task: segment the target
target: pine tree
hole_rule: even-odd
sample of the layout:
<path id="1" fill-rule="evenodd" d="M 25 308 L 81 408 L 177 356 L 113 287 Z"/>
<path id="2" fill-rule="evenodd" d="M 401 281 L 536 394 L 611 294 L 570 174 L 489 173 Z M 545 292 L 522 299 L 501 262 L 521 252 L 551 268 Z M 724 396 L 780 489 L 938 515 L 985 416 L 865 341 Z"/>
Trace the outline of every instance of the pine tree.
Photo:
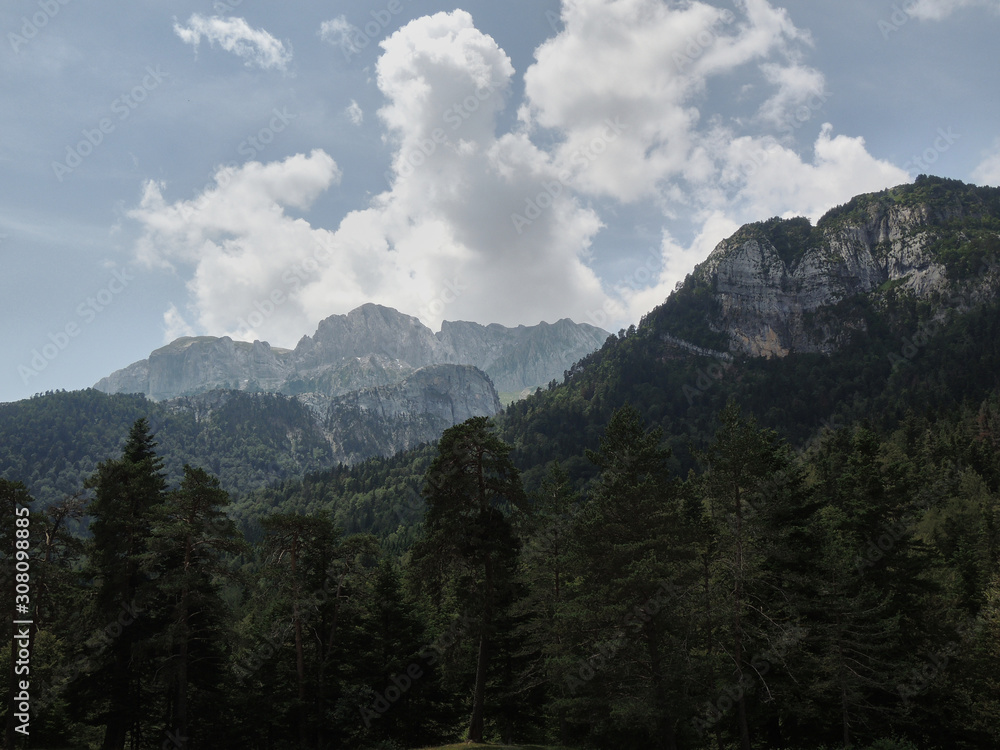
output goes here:
<path id="1" fill-rule="evenodd" d="M 574 527 L 573 542 L 579 579 L 572 607 L 578 633 L 584 635 L 581 665 L 564 677 L 571 691 L 579 694 L 576 716 L 585 711 L 593 718 L 606 715 L 615 734 L 648 747 L 676 748 L 679 708 L 687 703 L 683 695 L 687 656 L 682 634 L 686 627 L 683 602 L 695 579 L 694 553 L 677 482 L 669 477 L 669 449 L 662 446 L 662 430 L 646 431 L 637 409 L 627 406 L 613 413 L 597 451 L 588 451 L 588 456 L 601 472 Z M 673 616 L 661 615 L 669 607 Z"/>
<path id="2" fill-rule="evenodd" d="M 124 750 L 129 734 L 135 742 L 144 730 L 139 718 L 151 716 L 150 707 L 142 705 L 144 682 L 149 676 L 148 648 L 160 625 L 150 614 L 156 610 L 158 592 L 144 564 L 155 519 L 165 498 L 166 486 L 162 460 L 154 453 L 156 445 L 146 419 L 141 418 L 133 425 L 120 458 L 103 462 L 85 484 L 96 492 L 90 506 L 91 523 L 90 568 L 96 580 L 95 615 L 99 623 L 118 623 L 107 658 L 92 677 L 93 697 L 106 696 L 106 708 L 99 713 L 106 730 L 101 750 Z"/>
<path id="3" fill-rule="evenodd" d="M 189 748 L 192 711 L 189 698 L 193 687 L 203 696 L 213 689 L 220 679 L 225 636 L 225 614 L 219 591 L 221 581 L 232 577 L 223 557 L 243 551 L 244 545 L 234 524 L 224 513 L 230 497 L 219 485 L 219 480 L 201 469 L 185 466 L 182 483 L 160 507 L 150 541 L 149 568 L 155 571 L 165 610 L 163 616 L 168 625 L 164 632 L 162 654 L 165 661 L 159 672 L 170 684 L 170 714 L 164 729 L 176 748 Z"/>
<path id="4" fill-rule="evenodd" d="M 796 623 L 803 613 L 802 592 L 808 587 L 807 540 L 812 509 L 805 492 L 803 474 L 786 444 L 772 431 L 760 429 L 753 418 L 744 418 L 735 402 L 729 402 L 720 415 L 720 426 L 709 449 L 697 455 L 705 471 L 695 482 L 696 492 L 702 497 L 711 526 L 709 547 L 703 572 L 706 604 L 724 618 L 720 643 L 733 666 L 732 677 L 710 692 L 710 703 L 716 703 L 724 693 L 735 705 L 737 733 L 742 750 L 751 749 L 749 696 L 759 690 L 773 699 L 771 669 L 802 641 L 802 633 Z M 723 717 L 712 716 L 713 725 Z M 726 595 L 712 594 L 711 588 Z"/>
<path id="5" fill-rule="evenodd" d="M 290 608 L 295 660 L 295 699 L 293 703 L 293 721 L 296 739 L 300 747 L 307 747 L 309 705 L 307 699 L 306 649 L 307 645 L 306 632 L 321 595 L 331 552 L 340 536 L 340 530 L 326 517 L 289 514 L 274 514 L 265 518 L 261 525 L 265 532 L 264 549 L 266 555 L 265 578 L 273 583 L 273 589 L 281 596 L 277 606 Z M 265 592 L 273 601 L 274 593 Z"/>
<path id="6" fill-rule="evenodd" d="M 446 430 L 439 441 L 438 454 L 426 475 L 424 493 L 427 503 L 424 538 L 413 548 L 412 562 L 416 575 L 438 603 L 448 594 L 475 622 L 475 635 L 478 643 L 468 739 L 477 743 L 483 740 L 485 696 L 490 662 L 490 651 L 500 613 L 508 605 L 519 545 L 508 514 L 526 505 L 519 474 L 509 457 L 510 448 L 489 431 L 487 418 L 476 417 Z"/>

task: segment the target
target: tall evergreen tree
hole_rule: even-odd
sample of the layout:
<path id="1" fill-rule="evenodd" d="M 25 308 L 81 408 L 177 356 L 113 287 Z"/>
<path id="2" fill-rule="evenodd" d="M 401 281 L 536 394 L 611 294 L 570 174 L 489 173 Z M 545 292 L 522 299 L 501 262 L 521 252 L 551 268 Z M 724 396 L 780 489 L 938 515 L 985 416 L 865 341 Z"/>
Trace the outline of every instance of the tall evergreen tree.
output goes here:
<path id="1" fill-rule="evenodd" d="M 99 623 L 119 623 L 106 660 L 93 676 L 95 695 L 105 706 L 97 715 L 106 728 L 101 750 L 123 750 L 130 735 L 133 742 L 138 742 L 144 729 L 140 717 L 150 717 L 153 712 L 142 701 L 145 680 L 149 677 L 148 649 L 159 625 L 152 616 L 157 607 L 157 589 L 144 563 L 149 547 L 153 523 L 165 498 L 166 486 L 162 460 L 155 453 L 156 444 L 146 419 L 141 417 L 132 427 L 120 458 L 103 462 L 85 485 L 96 492 L 90 506 L 91 523 L 90 568 L 96 581 L 95 615 Z"/>
<path id="2" fill-rule="evenodd" d="M 157 584 L 163 597 L 165 628 L 162 651 L 165 661 L 159 672 L 170 685 L 170 703 L 165 731 L 177 748 L 186 749 L 192 737 L 190 695 L 193 686 L 205 698 L 220 681 L 225 635 L 225 608 L 219 594 L 220 581 L 231 576 L 223 557 L 241 552 L 244 546 L 235 525 L 224 513 L 230 497 L 219 485 L 219 480 L 201 469 L 184 466 L 184 478 L 179 488 L 169 494 L 159 510 L 152 533 L 149 567 L 157 573 Z"/>
<path id="3" fill-rule="evenodd" d="M 693 584 L 695 572 L 692 540 L 677 482 L 669 476 L 669 450 L 663 446 L 661 429 L 646 430 L 638 411 L 628 405 L 613 413 L 597 450 L 587 453 L 600 472 L 573 530 L 573 542 L 579 580 L 572 608 L 582 642 L 584 662 L 566 679 L 572 691 L 579 693 L 576 715 L 585 710 L 593 719 L 601 715 L 613 733 L 645 746 L 673 750 L 678 746 L 677 733 L 681 707 L 686 704 L 683 687 L 688 661 L 682 603 Z M 668 605 L 673 616 L 662 616 Z"/>
<path id="4" fill-rule="evenodd" d="M 468 739 L 475 742 L 483 741 L 485 696 L 495 627 L 502 609 L 509 604 L 510 583 L 513 579 L 519 544 L 514 534 L 509 516 L 512 510 L 525 508 L 526 500 L 518 471 L 509 458 L 510 448 L 491 432 L 486 417 L 476 417 L 446 430 L 439 441 L 438 454 L 427 473 L 424 492 L 427 503 L 424 538 L 413 548 L 412 561 L 417 577 L 425 582 L 430 593 L 439 603 L 447 593 L 475 620 L 477 651 Z"/>
<path id="5" fill-rule="evenodd" d="M 742 750 L 752 748 L 748 696 L 758 688 L 769 694 L 769 681 L 755 663 L 755 654 L 786 654 L 791 645 L 801 642 L 794 624 L 802 602 L 794 590 L 801 591 L 809 576 L 804 561 L 808 548 L 805 543 L 811 510 L 805 496 L 803 475 L 788 447 L 773 431 L 760 429 L 753 418 L 744 418 L 735 402 L 729 402 L 720 415 L 720 427 L 707 450 L 697 455 L 705 470 L 696 483 L 712 526 L 711 573 L 706 587 L 714 586 L 727 594 L 722 597 L 708 593 L 708 606 L 716 606 L 725 621 L 721 643 L 732 665 L 732 675 L 709 701 L 714 703 L 723 693 L 735 703 L 737 733 Z"/>
<path id="6" fill-rule="evenodd" d="M 277 606 L 289 610 L 294 642 L 295 677 L 295 699 L 292 704 L 292 716 L 296 739 L 300 747 L 308 747 L 310 705 L 307 699 L 306 651 L 308 646 L 307 629 L 316 609 L 333 548 L 340 536 L 340 532 L 327 517 L 290 514 L 274 514 L 264 519 L 262 526 L 265 531 L 264 550 L 266 554 L 265 577 L 277 595 Z"/>

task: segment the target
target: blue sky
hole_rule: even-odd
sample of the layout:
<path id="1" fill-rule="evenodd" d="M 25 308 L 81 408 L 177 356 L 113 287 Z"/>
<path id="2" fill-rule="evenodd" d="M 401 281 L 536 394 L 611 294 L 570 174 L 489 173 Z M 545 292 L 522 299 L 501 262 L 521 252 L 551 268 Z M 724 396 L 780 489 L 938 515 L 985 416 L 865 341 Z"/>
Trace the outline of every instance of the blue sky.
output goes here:
<path id="1" fill-rule="evenodd" d="M 226 335 L 291 347 L 323 318 L 371 301 L 393 306 L 436 329 L 445 318 L 517 325 L 567 317 L 617 331 L 656 305 L 715 244 L 745 222 L 777 215 L 816 217 L 857 193 L 907 182 L 922 171 L 984 184 L 1000 185 L 1000 102 L 995 41 L 1000 31 L 999 0 L 747 0 L 699 2 L 652 0 L 516 0 L 454 4 L 424 0 L 264 3 L 257 0 L 104 3 L 75 0 L 12 0 L 0 9 L 0 246 L 4 264 L 0 316 L 5 355 L 0 371 L 0 402 L 52 389 L 84 387 L 180 335 Z"/>

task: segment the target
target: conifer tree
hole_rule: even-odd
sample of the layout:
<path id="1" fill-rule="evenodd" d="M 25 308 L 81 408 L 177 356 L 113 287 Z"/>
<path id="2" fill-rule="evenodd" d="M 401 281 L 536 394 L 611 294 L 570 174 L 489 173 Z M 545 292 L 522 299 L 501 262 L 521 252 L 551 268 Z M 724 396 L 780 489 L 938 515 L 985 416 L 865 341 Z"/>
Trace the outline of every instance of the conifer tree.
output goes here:
<path id="1" fill-rule="evenodd" d="M 519 546 L 509 516 L 512 511 L 524 508 L 526 503 L 519 473 L 509 458 L 510 448 L 491 432 L 486 417 L 476 417 L 446 430 L 439 441 L 438 454 L 427 473 L 424 492 L 427 503 L 424 538 L 413 548 L 412 560 L 415 576 L 438 603 L 449 595 L 474 622 L 477 650 L 468 739 L 477 743 L 483 740 L 486 691 L 495 628 L 502 609 L 508 606 Z"/>
<path id="2" fill-rule="evenodd" d="M 132 427 L 120 458 L 103 462 L 85 485 L 96 492 L 90 506 L 91 523 L 90 568 L 96 581 L 95 614 L 98 624 L 118 623 L 106 658 L 90 679 L 93 697 L 106 705 L 97 715 L 106 728 L 101 750 L 124 750 L 128 737 L 136 742 L 144 730 L 141 717 L 149 717 L 153 713 L 143 701 L 144 691 L 149 689 L 149 648 L 159 626 L 151 614 L 156 610 L 158 591 L 144 563 L 149 547 L 153 523 L 165 498 L 166 486 L 162 460 L 155 453 L 156 444 L 146 419 L 141 417 Z"/>
<path id="3" fill-rule="evenodd" d="M 669 450 L 662 445 L 662 430 L 646 430 L 638 410 L 627 405 L 612 415 L 598 449 L 587 454 L 601 472 L 574 527 L 574 548 L 579 578 L 573 610 L 578 620 L 578 632 L 585 634 L 581 665 L 566 677 L 571 690 L 580 694 L 580 708 L 595 716 L 608 715 L 616 733 L 649 747 L 677 748 L 678 709 L 685 704 L 682 687 L 687 657 L 682 634 L 685 628 L 683 602 L 695 578 L 694 556 L 678 485 L 669 475 Z"/>
<path id="4" fill-rule="evenodd" d="M 178 749 L 187 748 L 192 738 L 190 696 L 193 687 L 204 697 L 220 680 L 225 637 L 225 609 L 219 594 L 220 581 L 232 577 L 222 557 L 241 552 L 244 546 L 235 525 L 224 513 L 230 497 L 220 487 L 219 480 L 201 469 L 184 466 L 184 478 L 179 488 L 169 494 L 159 509 L 150 543 L 149 568 L 155 570 L 164 608 L 163 617 L 167 625 L 163 635 L 161 676 L 170 683 L 170 707 L 165 731 Z"/>

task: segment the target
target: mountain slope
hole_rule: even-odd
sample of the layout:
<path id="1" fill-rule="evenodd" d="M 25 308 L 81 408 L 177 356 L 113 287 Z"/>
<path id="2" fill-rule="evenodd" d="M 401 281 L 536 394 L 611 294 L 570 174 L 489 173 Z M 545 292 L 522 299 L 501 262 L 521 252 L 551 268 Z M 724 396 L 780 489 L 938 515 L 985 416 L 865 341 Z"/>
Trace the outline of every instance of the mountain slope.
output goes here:
<path id="1" fill-rule="evenodd" d="M 334 458 L 341 463 L 352 464 L 373 456 L 388 456 L 437 438 L 445 429 L 475 416 L 492 415 L 500 411 L 501 405 L 488 377 L 476 368 L 469 366 L 432 365 L 418 370 L 397 384 L 362 389 L 334 398 L 330 404 L 324 425 L 334 450 Z"/>
<path id="2" fill-rule="evenodd" d="M 1000 190 L 922 176 L 915 183 L 859 197 L 827 213 L 813 228 L 807 219 L 771 220 L 747 225 L 720 244 L 688 278 L 676 298 L 652 313 L 661 327 L 682 337 L 749 356 L 783 356 L 791 352 L 831 352 L 844 345 L 866 323 L 839 304 L 863 295 L 880 305 L 888 292 L 944 308 L 938 301 L 943 295 L 954 294 L 960 311 L 988 299 L 995 290 L 980 270 L 986 258 L 1000 252 Z"/>
<path id="3" fill-rule="evenodd" d="M 94 387 L 108 393 L 140 392 L 157 401 L 222 388 L 281 392 L 289 395 L 314 394 L 308 399 L 313 404 L 361 388 L 394 384 L 419 368 L 437 364 L 474 365 L 488 374 L 499 391 L 514 392 L 541 385 L 561 376 L 571 364 L 600 346 L 608 335 L 604 330 L 563 319 L 556 323 L 508 328 L 495 324 L 487 326 L 468 322 L 446 322 L 436 334 L 415 318 L 381 305 L 366 304 L 345 315 L 335 315 L 321 321 L 314 336 L 303 336 L 293 351 L 273 348 L 265 342 L 235 342 L 227 337 L 191 337 L 179 339 L 153 352 L 147 360 L 139 361 L 102 379 Z"/>

